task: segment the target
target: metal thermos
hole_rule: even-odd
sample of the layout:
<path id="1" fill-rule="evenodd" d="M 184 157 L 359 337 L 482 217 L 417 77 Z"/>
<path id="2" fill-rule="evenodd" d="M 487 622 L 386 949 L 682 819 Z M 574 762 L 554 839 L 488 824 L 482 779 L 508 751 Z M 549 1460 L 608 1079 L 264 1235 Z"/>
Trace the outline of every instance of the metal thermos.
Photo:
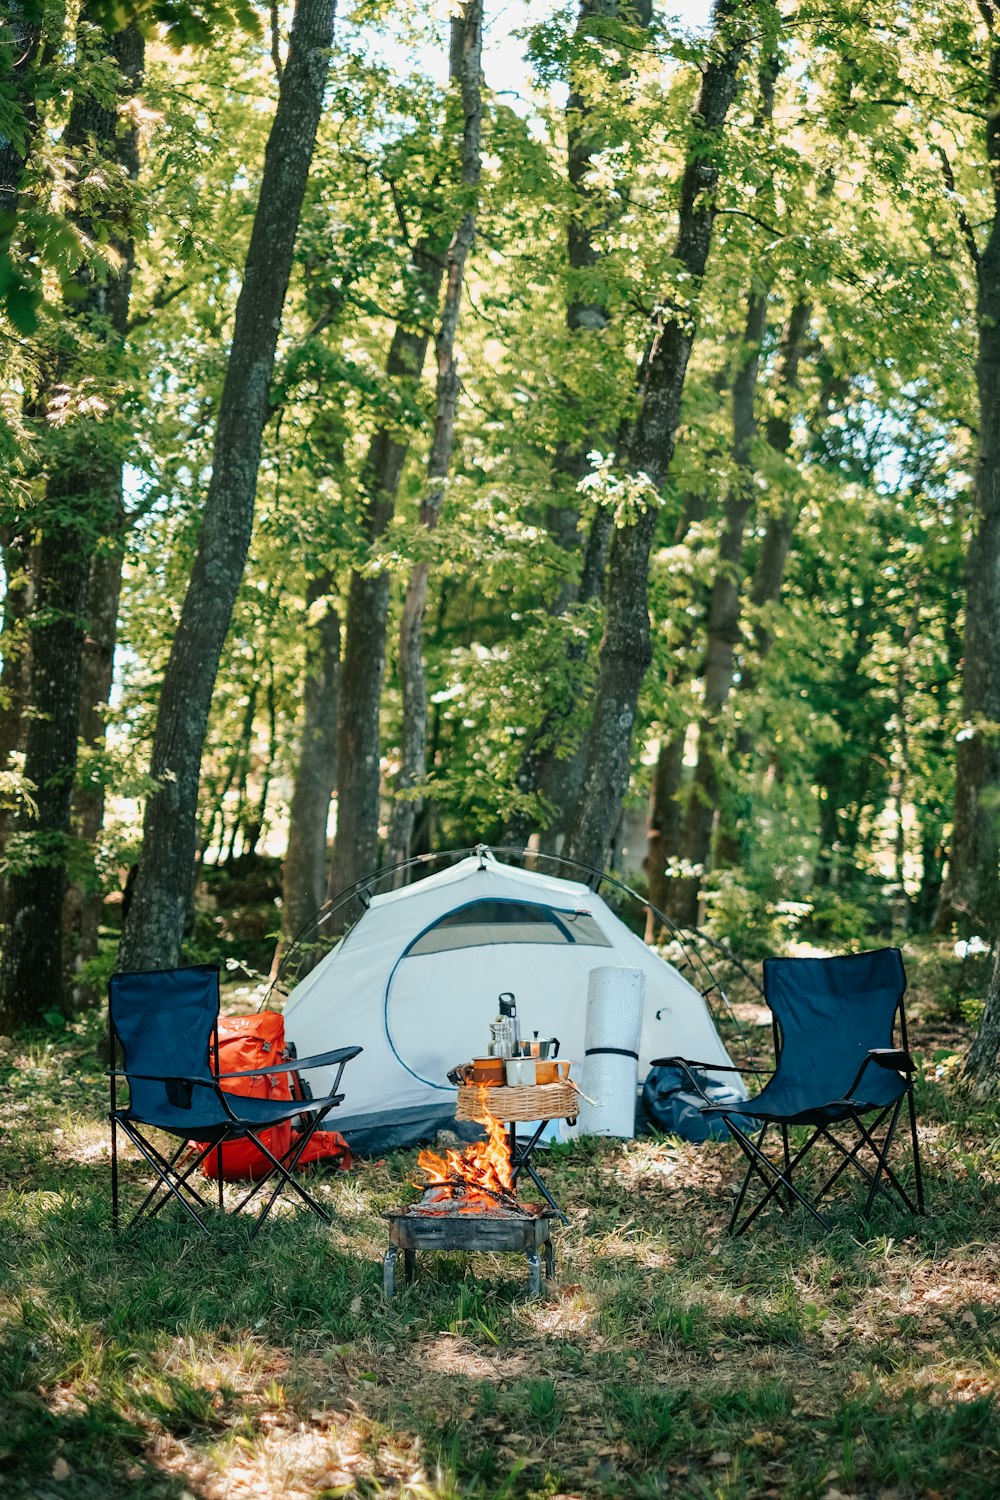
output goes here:
<path id="1" fill-rule="evenodd" d="M 490 1024 L 491 1040 L 488 1047 L 488 1056 L 507 1059 L 513 1056 L 513 1035 L 510 1020 L 502 1015 Z"/>
<path id="2" fill-rule="evenodd" d="M 520 1029 L 517 1017 L 515 997 L 512 992 L 503 992 L 499 997 L 500 1018 L 508 1018 L 511 1029 L 511 1051 L 506 1055 L 513 1056 L 518 1056 L 521 1051 Z"/>

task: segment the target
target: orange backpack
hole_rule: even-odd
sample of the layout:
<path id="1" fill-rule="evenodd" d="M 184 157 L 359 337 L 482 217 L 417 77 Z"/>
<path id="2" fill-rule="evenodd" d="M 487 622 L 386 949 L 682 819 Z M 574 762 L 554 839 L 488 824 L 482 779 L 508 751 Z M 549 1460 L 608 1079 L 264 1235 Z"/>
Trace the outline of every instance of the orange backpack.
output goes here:
<path id="1" fill-rule="evenodd" d="M 219 1039 L 219 1073 L 224 1074 L 267 1068 L 268 1062 L 279 1063 L 288 1060 L 282 1014 L 265 1010 L 248 1016 L 220 1017 L 218 1025 Z M 245 1139 L 230 1142 L 209 1154 L 202 1166 L 203 1173 L 210 1178 L 218 1178 L 221 1158 L 221 1175 L 224 1181 L 253 1180 L 266 1176 L 272 1164 L 253 1141 Z M 228 1092 L 275 1100 L 308 1099 L 309 1095 L 296 1072 L 284 1071 L 253 1078 L 229 1079 L 224 1085 Z M 317 1131 L 298 1161 L 298 1166 L 321 1159 L 339 1159 L 340 1170 L 348 1170 L 352 1164 L 350 1151 L 342 1136 L 332 1131 Z M 291 1149 L 296 1133 L 291 1122 L 285 1122 L 260 1133 L 261 1142 L 280 1159 Z"/>

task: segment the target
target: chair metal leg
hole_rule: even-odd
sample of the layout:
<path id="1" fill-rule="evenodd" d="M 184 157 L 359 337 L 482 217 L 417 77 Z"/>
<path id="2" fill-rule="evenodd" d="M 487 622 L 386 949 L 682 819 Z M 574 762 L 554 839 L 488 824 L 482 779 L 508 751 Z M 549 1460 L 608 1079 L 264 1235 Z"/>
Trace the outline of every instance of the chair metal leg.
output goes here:
<path id="1" fill-rule="evenodd" d="M 780 1171 L 748 1136 L 728 1118 L 724 1117 L 732 1133 L 751 1163 L 765 1181 L 764 1173 L 769 1173 L 773 1179 L 764 1195 L 739 1228 L 735 1228 L 735 1217 L 731 1222 L 730 1232 L 738 1237 L 747 1230 L 769 1200 L 779 1194 L 783 1185 L 801 1206 L 805 1208 L 824 1229 L 829 1229 L 829 1224 L 805 1195 L 799 1191 L 792 1180 Z M 793 1169 L 807 1152 L 819 1132 L 815 1132 L 808 1143 L 796 1155 L 790 1164 Z"/>
<path id="2" fill-rule="evenodd" d="M 145 1142 L 158 1163 L 161 1182 L 154 1184 L 133 1219 L 133 1223 L 143 1216 L 154 1218 L 170 1199 L 171 1193 L 167 1186 L 171 1182 L 181 1189 L 197 1202 L 203 1211 L 208 1212 L 211 1204 L 198 1192 L 191 1179 L 214 1149 L 213 1144 L 193 1153 L 183 1172 L 177 1170 L 178 1164 L 188 1149 L 188 1143 L 183 1140 L 169 1161 L 149 1142 Z M 161 1187 L 166 1188 L 157 1200 Z"/>
<path id="3" fill-rule="evenodd" d="M 827 1128 L 821 1132 L 831 1146 L 841 1153 L 843 1159 L 816 1194 L 816 1202 L 820 1201 L 848 1167 L 853 1166 L 869 1185 L 870 1195 L 864 1212 L 866 1217 L 870 1214 L 876 1193 L 880 1191 L 891 1198 L 887 1183 L 893 1188 L 901 1201 L 912 1214 L 918 1211 L 888 1159 L 902 1103 L 901 1099 L 894 1105 L 885 1106 L 871 1127 L 866 1127 L 860 1116 L 853 1112 L 851 1118 L 858 1132 L 858 1141 L 850 1148 Z M 875 1171 L 871 1171 L 859 1155 L 867 1147 L 875 1158 Z M 881 1145 L 876 1138 L 876 1133 L 891 1114 L 891 1119 Z"/>
<path id="4" fill-rule="evenodd" d="M 189 1199 L 181 1189 L 186 1185 L 185 1178 L 178 1178 L 172 1168 L 144 1139 L 141 1135 L 122 1122 L 123 1130 L 157 1174 L 159 1181 L 129 1223 L 131 1229 L 147 1211 L 147 1207 L 163 1186 L 163 1196 L 147 1216 L 155 1214 L 170 1197 L 174 1197 L 203 1232 L 209 1233 L 208 1227 L 190 1203 Z M 188 1191 L 205 1207 L 203 1200 L 188 1186 Z M 184 1142 L 177 1154 L 186 1147 Z M 164 1167 L 169 1174 L 165 1176 Z"/>
<path id="5" fill-rule="evenodd" d="M 266 1203 L 257 1218 L 250 1237 L 255 1237 L 271 1210 L 282 1189 L 287 1185 L 320 1218 L 327 1224 L 333 1222 L 327 1211 L 303 1186 L 292 1174 L 299 1159 L 315 1129 L 329 1111 L 333 1104 L 317 1114 L 314 1129 L 303 1135 L 289 1153 L 282 1158 L 276 1157 L 257 1135 L 247 1130 L 247 1136 L 271 1163 L 271 1169 L 241 1200 L 235 1212 L 241 1211 L 265 1186 L 277 1173 L 278 1179 Z"/>
<path id="6" fill-rule="evenodd" d="M 789 1127 L 784 1124 L 781 1128 L 781 1150 L 784 1156 L 784 1174 L 789 1181 L 792 1181 L 792 1153 L 789 1148 Z M 789 1208 L 792 1208 L 793 1200 L 789 1193 Z"/>
<path id="7" fill-rule="evenodd" d="M 112 1136 L 111 1151 L 112 1197 L 112 1225 L 113 1233 L 117 1235 L 120 1231 L 119 1179 L 117 1137 L 117 1120 L 112 1112 L 111 1119 L 111 1132 Z"/>
<path id="8" fill-rule="evenodd" d="M 917 1212 L 922 1215 L 925 1213 L 923 1186 L 916 1118 L 914 1092 L 912 1082 L 908 1090 L 908 1106 L 912 1154 L 914 1167 L 915 1183 L 917 1206 Z"/>
<path id="9" fill-rule="evenodd" d="M 749 1158 L 749 1163 L 732 1212 L 727 1231 L 732 1234 L 739 1217 L 751 1179 L 754 1174 L 761 1175 L 753 1160 Z M 758 1149 L 762 1147 L 768 1128 L 767 1122 L 761 1129 L 757 1142 Z M 732 1125 L 727 1121 L 727 1124 L 732 1132 Z"/>

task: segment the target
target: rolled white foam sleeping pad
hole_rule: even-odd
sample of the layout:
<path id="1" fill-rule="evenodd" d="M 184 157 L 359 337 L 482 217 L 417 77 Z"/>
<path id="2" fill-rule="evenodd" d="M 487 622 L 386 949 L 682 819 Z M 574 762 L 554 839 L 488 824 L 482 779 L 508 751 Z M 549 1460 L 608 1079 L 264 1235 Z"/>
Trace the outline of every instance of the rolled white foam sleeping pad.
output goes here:
<path id="1" fill-rule="evenodd" d="M 591 971 L 589 978 L 582 1084 L 582 1099 L 578 1125 L 579 1133 L 627 1138 L 634 1137 L 637 1088 L 638 1056 L 644 1000 L 645 976 L 641 969 L 622 967 L 599 967 Z"/>

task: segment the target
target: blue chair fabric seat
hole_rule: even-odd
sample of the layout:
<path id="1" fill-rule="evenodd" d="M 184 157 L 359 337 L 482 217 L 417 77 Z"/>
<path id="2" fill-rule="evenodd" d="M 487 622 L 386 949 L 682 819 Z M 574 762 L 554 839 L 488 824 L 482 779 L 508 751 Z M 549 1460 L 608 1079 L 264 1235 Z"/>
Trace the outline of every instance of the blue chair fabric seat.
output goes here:
<path id="1" fill-rule="evenodd" d="M 677 1058 L 656 1060 L 684 1069 L 703 1100 L 702 1114 L 722 1117 L 749 1162 L 729 1226 L 731 1233 L 743 1234 L 769 1202 L 783 1208 L 798 1201 L 825 1227 L 829 1226 L 817 1206 L 848 1168 L 857 1169 L 869 1184 L 866 1217 L 878 1192 L 894 1193 L 912 1213 L 924 1213 L 924 1204 L 913 1088 L 916 1065 L 908 1051 L 904 1002 L 906 976 L 899 948 L 824 958 L 770 958 L 764 961 L 764 995 L 772 1014 L 776 1069 L 755 1098 L 739 1103 L 737 1115 L 732 1105 L 713 1103 L 699 1086 L 693 1069 L 708 1066 Z M 888 1159 L 904 1102 L 908 1107 L 916 1200 L 910 1197 Z M 818 1141 L 826 1141 L 839 1156 L 837 1167 L 808 1197 L 798 1182 L 799 1168 Z M 763 1151 L 771 1126 L 778 1127 L 782 1149 L 780 1167 Z M 740 1218 L 749 1188 L 755 1178 L 764 1184 L 764 1196 L 744 1218 Z M 788 1131 L 793 1126 L 812 1127 L 808 1140 L 792 1154 Z M 746 1128 L 747 1116 L 762 1126 L 756 1140 Z M 848 1144 L 833 1128 L 848 1126 Z"/>
<path id="2" fill-rule="evenodd" d="M 345 1065 L 363 1050 L 359 1046 L 341 1048 L 307 1058 L 271 1064 L 265 1069 L 218 1073 L 219 969 L 214 965 L 197 965 L 165 970 L 116 973 L 109 982 L 109 1025 L 113 1059 L 121 1052 L 122 1066 L 110 1068 L 111 1093 L 113 1225 L 120 1226 L 118 1131 L 122 1131 L 154 1170 L 156 1181 L 129 1225 L 154 1216 L 170 1201 L 178 1202 L 203 1230 L 209 1229 L 203 1214 L 210 1207 L 191 1179 L 208 1156 L 230 1141 L 251 1138 L 270 1163 L 270 1169 L 235 1206 L 238 1213 L 260 1197 L 261 1203 L 252 1232 L 256 1234 L 282 1190 L 289 1189 L 324 1221 L 331 1222 L 326 1210 L 292 1173 L 310 1138 L 345 1095 L 338 1092 Z M 301 1073 L 319 1067 L 338 1069 L 329 1095 L 306 1101 L 255 1097 L 223 1087 L 226 1082 L 292 1072 Z M 304 1123 L 288 1152 L 277 1158 L 260 1138 L 260 1132 L 296 1118 Z M 144 1132 L 149 1129 L 165 1132 L 180 1141 L 169 1158 Z M 119 1082 L 128 1085 L 128 1103 L 118 1104 Z M 218 1175 L 218 1207 L 224 1208 L 222 1172 Z"/>

